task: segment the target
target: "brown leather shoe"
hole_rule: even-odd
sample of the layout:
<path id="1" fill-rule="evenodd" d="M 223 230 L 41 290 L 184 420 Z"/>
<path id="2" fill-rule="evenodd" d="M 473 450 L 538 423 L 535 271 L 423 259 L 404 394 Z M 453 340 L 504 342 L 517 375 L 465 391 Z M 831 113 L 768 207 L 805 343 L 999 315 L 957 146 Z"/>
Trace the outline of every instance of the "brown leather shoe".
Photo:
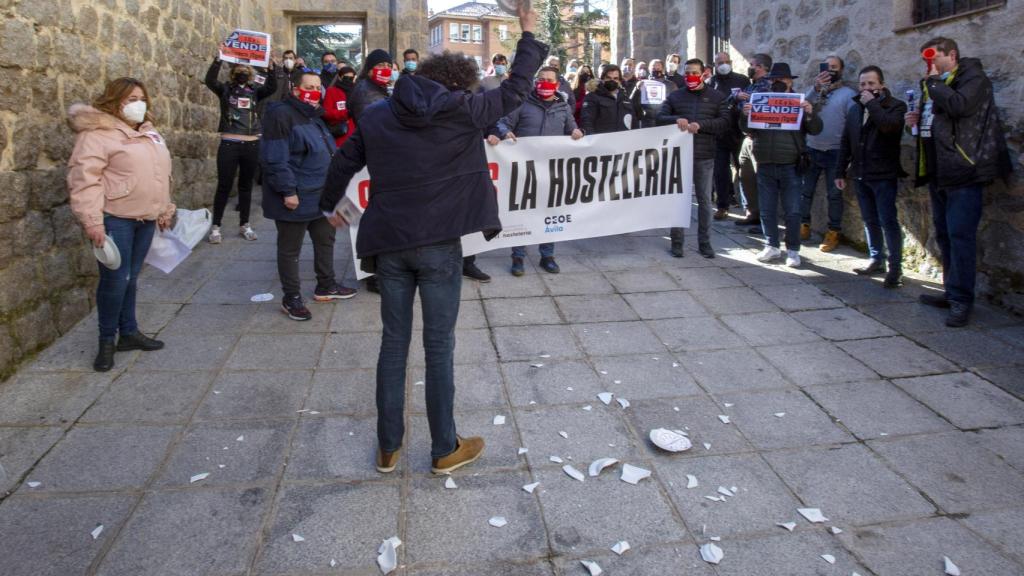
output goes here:
<path id="1" fill-rule="evenodd" d="M 811 228 L 810 224 L 802 223 L 800 230 L 800 239 L 803 241 L 809 240 L 811 235 Z"/>
<path id="2" fill-rule="evenodd" d="M 387 473 L 394 471 L 398 463 L 400 454 L 400 449 L 393 452 L 385 452 L 378 447 L 376 461 L 376 468 L 378 472 Z"/>
<path id="3" fill-rule="evenodd" d="M 447 474 L 459 468 L 475 461 L 482 455 L 484 448 L 484 440 L 480 437 L 471 437 L 467 438 L 457 437 L 457 447 L 453 452 L 441 458 L 432 459 L 432 473 L 437 474 Z"/>
<path id="4" fill-rule="evenodd" d="M 717 209 L 713 216 L 713 220 L 722 220 L 728 218 L 728 209 Z"/>
<path id="5" fill-rule="evenodd" d="M 839 241 L 839 232 L 832 230 L 827 231 L 819 248 L 823 252 L 829 252 L 833 251 L 838 247 Z"/>

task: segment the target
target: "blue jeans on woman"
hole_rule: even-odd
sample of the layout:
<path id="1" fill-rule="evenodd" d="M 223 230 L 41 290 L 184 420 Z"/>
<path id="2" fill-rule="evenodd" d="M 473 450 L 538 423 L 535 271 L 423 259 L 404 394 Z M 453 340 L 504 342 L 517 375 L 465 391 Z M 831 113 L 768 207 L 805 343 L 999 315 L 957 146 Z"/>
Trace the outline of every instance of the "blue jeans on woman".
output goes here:
<path id="1" fill-rule="evenodd" d="M 778 220 L 778 207 L 780 196 L 785 216 L 786 234 L 786 246 L 787 250 L 800 251 L 801 197 L 801 178 L 796 172 L 796 164 L 758 164 L 756 178 L 762 229 L 769 245 L 776 248 L 780 247 Z"/>
<path id="2" fill-rule="evenodd" d="M 932 182 L 929 187 L 932 210 L 932 218 L 936 233 L 936 241 L 941 251 L 943 270 L 943 279 L 947 300 L 969 305 L 973 304 L 975 297 L 975 288 L 977 233 L 983 205 L 983 186 L 978 184 L 952 188 L 941 187 Z"/>
<path id="3" fill-rule="evenodd" d="M 376 273 L 380 290 L 383 332 L 377 367 L 377 381 L 378 438 L 380 450 L 392 453 L 401 447 L 404 435 L 404 407 L 407 359 L 412 329 L 414 296 L 419 288 L 423 319 L 423 338 L 426 366 L 425 388 L 427 415 L 432 441 L 431 458 L 441 458 L 453 452 L 457 446 L 456 430 L 453 413 L 454 391 L 453 357 L 455 342 L 455 327 L 460 305 L 463 259 L 460 239 L 448 242 L 401 251 L 376 255 Z"/>
<path id="4" fill-rule="evenodd" d="M 135 314 L 136 302 L 137 280 L 153 239 L 156 227 L 155 221 L 142 221 L 122 218 L 105 214 L 104 219 L 105 230 L 119 250 L 121 258 L 121 266 L 116 270 L 112 270 L 99 263 L 100 280 L 97 289 L 97 305 L 100 340 L 113 341 L 118 334 L 127 335 L 139 332 Z"/>
<path id="5" fill-rule="evenodd" d="M 874 261 L 888 260 L 888 270 L 893 271 L 901 271 L 902 240 L 901 231 L 897 216 L 896 197 L 898 186 L 897 179 L 886 179 L 884 180 L 859 180 L 855 181 L 859 207 L 864 224 L 870 259 Z M 888 258 L 885 256 L 888 248 Z"/>

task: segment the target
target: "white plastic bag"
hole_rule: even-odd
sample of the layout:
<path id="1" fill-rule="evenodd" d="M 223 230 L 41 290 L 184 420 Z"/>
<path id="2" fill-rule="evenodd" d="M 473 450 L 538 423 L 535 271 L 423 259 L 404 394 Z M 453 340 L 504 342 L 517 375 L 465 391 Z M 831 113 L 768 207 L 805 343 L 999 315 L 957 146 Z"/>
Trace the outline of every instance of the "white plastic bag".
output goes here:
<path id="1" fill-rule="evenodd" d="M 177 220 L 173 230 L 174 234 L 191 249 L 206 237 L 212 225 L 212 215 L 208 209 L 203 208 L 198 210 L 194 210 L 176 209 Z"/>
<path id="2" fill-rule="evenodd" d="M 187 258 L 191 252 L 191 248 L 172 230 L 162 230 L 155 234 L 149 251 L 146 256 L 145 262 L 168 274 L 179 264 Z"/>

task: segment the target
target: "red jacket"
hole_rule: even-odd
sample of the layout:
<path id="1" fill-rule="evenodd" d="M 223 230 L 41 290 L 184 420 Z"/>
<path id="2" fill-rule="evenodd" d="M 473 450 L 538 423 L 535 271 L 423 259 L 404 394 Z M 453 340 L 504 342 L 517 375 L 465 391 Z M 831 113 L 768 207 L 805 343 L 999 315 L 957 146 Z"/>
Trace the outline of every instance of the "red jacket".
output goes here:
<path id="1" fill-rule="evenodd" d="M 352 135 L 355 130 L 355 122 L 350 118 L 347 106 L 347 97 L 344 91 L 340 88 L 336 86 L 331 86 L 327 88 L 325 98 L 323 104 L 324 114 L 323 118 L 328 125 L 333 127 L 343 122 L 348 123 L 348 129 L 342 136 L 336 137 L 336 146 L 340 148 L 345 141 Z"/>

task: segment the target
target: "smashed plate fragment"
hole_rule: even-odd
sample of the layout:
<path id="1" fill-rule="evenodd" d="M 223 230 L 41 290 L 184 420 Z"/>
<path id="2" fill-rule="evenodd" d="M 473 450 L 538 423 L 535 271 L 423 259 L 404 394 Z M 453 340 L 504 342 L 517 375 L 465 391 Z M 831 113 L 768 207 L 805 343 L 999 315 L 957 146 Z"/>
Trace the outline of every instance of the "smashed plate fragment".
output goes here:
<path id="1" fill-rule="evenodd" d="M 397 567 L 397 547 L 401 545 L 401 541 L 396 536 L 383 541 L 378 551 L 377 563 L 382 573 L 386 575 L 394 571 Z"/>
<path id="2" fill-rule="evenodd" d="M 702 544 L 700 548 L 700 553 L 703 560 L 708 563 L 718 565 L 724 556 L 723 550 L 713 543 Z"/>
<path id="3" fill-rule="evenodd" d="M 91 535 L 94 540 L 98 538 L 104 530 L 104 526 L 101 524 L 96 527 L 91 533 Z"/>
<path id="4" fill-rule="evenodd" d="M 823 559 L 830 564 L 835 564 L 836 560 L 834 556 L 830 554 L 822 554 L 821 557 Z"/>
<path id="5" fill-rule="evenodd" d="M 620 405 L 623 409 L 630 407 L 630 403 L 627 399 L 620 397 L 615 399 Z"/>
<path id="6" fill-rule="evenodd" d="M 550 356 L 552 355 L 548 354 L 544 353 L 546 354 L 540 354 L 539 357 L 545 359 L 552 357 Z"/>
<path id="7" fill-rule="evenodd" d="M 592 462 L 590 465 L 588 470 L 589 476 L 594 477 L 598 476 L 603 469 L 617 464 L 619 460 L 612 458 L 602 458 Z"/>
<path id="8" fill-rule="evenodd" d="M 520 447 L 518 450 L 518 455 L 522 455 L 527 453 L 528 451 L 528 449 L 524 447 Z"/>
<path id="9" fill-rule="evenodd" d="M 211 474 L 207 472 L 202 473 L 191 476 L 190 483 L 198 482 L 206 479 L 209 475 Z"/>
<path id="10" fill-rule="evenodd" d="M 683 434 L 678 431 L 673 431 L 662 428 L 650 430 L 649 437 L 652 443 L 659 448 L 671 452 L 680 452 L 688 450 L 692 447 L 692 442 Z"/>
<path id="11" fill-rule="evenodd" d="M 692 489 L 698 487 L 699 485 L 698 479 L 693 474 L 687 474 L 687 488 Z"/>
<path id="12" fill-rule="evenodd" d="M 784 528 L 791 532 L 794 530 L 797 524 L 794 522 L 787 522 L 783 523 L 776 523 L 776 525 Z"/>
<path id="13" fill-rule="evenodd" d="M 613 380 L 613 383 L 617 385 L 620 384 L 621 384 L 622 381 L 620 380 Z"/>
<path id="14" fill-rule="evenodd" d="M 726 500 L 725 498 L 715 495 L 705 495 L 704 498 L 710 500 L 710 501 L 721 502 L 725 502 Z"/>
<path id="15" fill-rule="evenodd" d="M 704 444 L 703 442 L 703 446 L 707 452 L 708 451 L 711 449 L 711 444 L 706 442 Z"/>
<path id="16" fill-rule="evenodd" d="M 719 486 L 717 490 L 718 493 L 723 495 L 726 496 L 732 497 L 735 495 L 734 492 L 723 486 Z"/>
<path id="17" fill-rule="evenodd" d="M 549 461 L 556 463 L 563 463 L 564 461 L 561 457 L 557 456 L 549 456 Z"/>
<path id="18" fill-rule="evenodd" d="M 544 366 L 544 364 L 542 363 L 536 363 L 529 365 L 533 368 L 540 368 Z"/>
<path id="19" fill-rule="evenodd" d="M 41 484 L 41 482 L 35 481 L 31 481 L 27 482 L 28 487 L 33 488 L 39 487 Z"/>
<path id="20" fill-rule="evenodd" d="M 944 566 L 945 574 L 949 576 L 961 576 L 961 572 L 957 565 L 952 562 L 952 560 L 947 557 L 944 557 Z"/>
<path id="21" fill-rule="evenodd" d="M 621 555 L 632 548 L 627 541 L 620 541 L 614 545 L 611 549 L 614 552 L 618 555 Z"/>
<path id="22" fill-rule="evenodd" d="M 444 486 L 447 489 L 457 489 L 457 485 L 453 479 L 449 476 L 445 481 Z"/>
<path id="23" fill-rule="evenodd" d="M 774 416 L 778 418 L 782 418 L 787 414 L 784 412 L 776 412 L 775 414 L 774 412 Z"/>
<path id="24" fill-rule="evenodd" d="M 504 425 L 506 421 L 506 419 L 504 415 L 496 415 L 493 419 L 493 425 L 497 426 L 500 425 Z"/>
<path id="25" fill-rule="evenodd" d="M 501 516 L 495 516 L 490 518 L 488 522 L 491 526 L 499 528 L 503 527 L 507 525 L 507 521 L 505 517 Z"/>
<path id="26" fill-rule="evenodd" d="M 293 542 L 301 542 L 306 541 L 304 537 L 298 534 L 292 533 L 292 538 Z"/>
<path id="27" fill-rule="evenodd" d="M 642 480 L 651 476 L 651 471 L 649 470 L 627 464 L 624 464 L 622 469 L 621 480 L 631 484 L 636 485 Z"/>
<path id="28" fill-rule="evenodd" d="M 822 514 L 819 508 L 798 508 L 798 512 L 808 520 L 813 523 L 822 523 L 830 520 Z"/>
<path id="29" fill-rule="evenodd" d="M 333 568 L 337 566 L 337 564 L 336 560 L 332 558 L 329 563 L 329 566 Z"/>
<path id="30" fill-rule="evenodd" d="M 844 531 L 839 528 L 834 526 L 830 528 L 831 533 L 835 535 L 837 535 L 843 532 Z"/>
<path id="31" fill-rule="evenodd" d="M 724 424 L 729 424 L 731 421 L 729 416 L 725 415 L 718 415 L 718 419 Z"/>
<path id="32" fill-rule="evenodd" d="M 568 439 L 568 433 L 564 431 L 560 431 L 558 432 L 559 436 L 560 436 L 565 439 Z"/>
<path id="33" fill-rule="evenodd" d="M 243 442 L 244 440 L 244 435 L 241 435 L 235 439 L 237 440 L 235 441 L 239 442 Z"/>
<path id="34" fill-rule="evenodd" d="M 729 408 L 734 406 L 734 403 L 724 403 L 724 407 Z"/>
<path id="35" fill-rule="evenodd" d="M 582 408 L 585 411 L 590 411 L 592 410 L 592 406 L 591 405 L 587 405 Z"/>
<path id="36" fill-rule="evenodd" d="M 273 300 L 274 296 L 270 293 L 261 293 L 263 294 L 258 294 L 251 296 L 250 301 L 253 302 L 267 302 Z"/>
<path id="37" fill-rule="evenodd" d="M 581 482 L 585 480 L 583 473 L 578 470 L 571 465 L 567 464 L 562 467 L 563 471 L 569 476 Z"/>
<path id="38" fill-rule="evenodd" d="M 585 560 L 581 560 L 581 564 L 586 568 L 591 576 L 599 576 L 604 573 L 601 568 L 596 562 Z"/>
<path id="39" fill-rule="evenodd" d="M 613 394 L 609 392 L 602 392 L 597 395 L 600 400 L 606 405 L 609 405 L 613 397 Z"/>
<path id="40" fill-rule="evenodd" d="M 522 487 L 522 489 L 528 493 L 532 494 L 537 487 L 538 487 L 540 483 L 539 482 L 535 482 L 533 483 L 527 484 Z"/>

